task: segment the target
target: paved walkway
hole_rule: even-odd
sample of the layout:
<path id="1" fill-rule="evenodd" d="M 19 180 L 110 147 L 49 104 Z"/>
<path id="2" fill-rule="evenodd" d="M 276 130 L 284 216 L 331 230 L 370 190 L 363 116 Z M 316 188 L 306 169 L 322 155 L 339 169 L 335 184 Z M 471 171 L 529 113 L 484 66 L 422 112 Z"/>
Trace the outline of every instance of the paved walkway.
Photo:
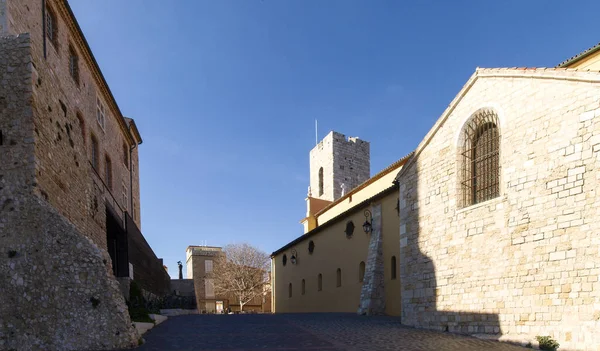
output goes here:
<path id="1" fill-rule="evenodd" d="M 299 314 L 257 315 L 190 315 L 173 317 L 154 328 L 143 336 L 147 343 L 135 350 L 143 351 L 194 350 L 277 350 L 362 351 L 366 350 L 449 351 L 523 351 L 527 349 L 512 345 L 451 334 L 415 329 L 400 325 L 399 319 L 391 317 L 369 317 L 350 314 Z"/>

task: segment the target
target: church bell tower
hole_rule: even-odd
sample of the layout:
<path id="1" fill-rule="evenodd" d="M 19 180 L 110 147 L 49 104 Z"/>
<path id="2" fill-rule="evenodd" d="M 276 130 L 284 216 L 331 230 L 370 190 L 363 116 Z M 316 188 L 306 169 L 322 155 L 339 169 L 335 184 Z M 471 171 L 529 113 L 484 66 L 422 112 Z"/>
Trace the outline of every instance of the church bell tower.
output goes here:
<path id="1" fill-rule="evenodd" d="M 310 184 L 308 197 L 333 202 L 365 181 L 370 178 L 370 146 L 369 142 L 362 140 L 357 137 L 347 137 L 343 134 L 332 131 L 310 151 Z"/>

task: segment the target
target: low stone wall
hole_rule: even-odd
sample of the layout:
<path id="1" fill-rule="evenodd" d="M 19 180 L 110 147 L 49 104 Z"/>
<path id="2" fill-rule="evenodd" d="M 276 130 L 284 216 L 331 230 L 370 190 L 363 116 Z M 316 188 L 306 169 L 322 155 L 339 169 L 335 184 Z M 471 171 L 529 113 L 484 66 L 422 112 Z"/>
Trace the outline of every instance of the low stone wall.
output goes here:
<path id="1" fill-rule="evenodd" d="M 193 279 L 172 279 L 170 282 L 170 289 L 173 294 L 180 296 L 195 296 L 194 281 Z"/>
<path id="2" fill-rule="evenodd" d="M 138 335 L 132 325 L 124 299 L 112 271 L 110 258 L 106 252 L 101 250 L 46 203 L 34 195 L 11 199 L 12 206 L 0 209 L 0 350 L 98 350 L 131 347 L 137 345 Z"/>

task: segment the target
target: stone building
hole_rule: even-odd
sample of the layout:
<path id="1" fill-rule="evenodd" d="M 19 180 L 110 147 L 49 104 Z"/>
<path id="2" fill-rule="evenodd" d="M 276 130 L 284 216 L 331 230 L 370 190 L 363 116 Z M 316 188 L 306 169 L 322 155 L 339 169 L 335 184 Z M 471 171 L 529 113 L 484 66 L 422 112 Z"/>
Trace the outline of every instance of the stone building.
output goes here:
<path id="1" fill-rule="evenodd" d="M 383 203 L 382 248 L 373 240 L 377 237 L 377 203 L 375 197 L 360 205 L 350 205 L 348 200 L 365 190 L 359 188 L 331 203 L 323 199 L 307 198 L 307 216 L 304 220 L 305 234 L 272 253 L 274 312 L 353 311 L 358 307 L 358 287 L 345 287 L 346 282 L 355 283 L 363 268 L 355 263 L 366 259 L 366 274 L 383 270 L 389 265 L 385 250 L 393 250 L 398 263 L 397 291 L 388 293 L 390 284 L 384 279 L 384 294 L 371 284 L 362 284 L 359 313 L 377 312 L 383 300 L 388 314 L 399 313 L 403 325 L 470 334 L 483 334 L 496 339 L 535 344 L 536 335 L 550 335 L 568 350 L 600 350 L 600 221 L 600 197 L 596 195 L 600 172 L 600 44 L 565 61 L 555 68 L 519 68 L 477 69 L 409 158 L 396 168 L 392 179 L 368 180 L 365 185 L 381 183 L 380 188 L 392 187 L 394 195 L 386 195 L 397 204 L 397 222 L 389 233 Z M 367 205 L 373 213 L 373 233 L 369 242 L 344 241 L 344 223 L 359 221 Z M 327 210 L 338 208 L 334 216 L 326 216 Z M 396 306 L 393 313 L 389 311 L 390 304 Z"/>
<path id="2" fill-rule="evenodd" d="M 215 292 L 214 279 L 209 276 L 213 269 L 213 265 L 217 257 L 224 254 L 222 247 L 200 246 L 189 246 L 186 250 L 186 280 L 192 279 L 196 298 L 198 311 L 201 313 L 221 313 L 228 310 L 235 312 L 240 310 L 239 303 L 239 299 L 232 295 L 220 295 Z M 268 296 L 257 297 L 244 305 L 244 311 L 267 312 L 271 311 L 270 293 Z"/>
<path id="3" fill-rule="evenodd" d="M 504 338 L 526 342 L 538 335 L 551 335 L 566 349 L 600 349 L 600 247 L 600 198 L 597 194 L 597 185 L 600 178 L 600 73 L 587 67 L 599 67 L 600 56 L 576 57 L 573 63 L 587 61 L 583 69 L 563 68 L 521 68 L 477 69 L 417 148 L 414 155 L 398 175 L 400 206 L 400 264 L 402 323 L 414 326 L 474 334 L 481 333 L 500 335 Z"/>
<path id="4" fill-rule="evenodd" d="M 369 143 L 357 138 L 346 138 L 343 134 L 331 132 L 310 153 L 310 166 L 311 191 L 307 198 L 307 215 L 302 221 L 306 233 L 272 253 L 273 289 L 273 310 L 278 313 L 283 312 L 351 312 L 400 315 L 400 301 L 394 297 L 400 294 L 400 281 L 398 276 L 399 248 L 397 200 L 398 196 L 394 178 L 408 158 L 404 157 L 369 179 L 370 165 Z M 342 185 L 349 184 L 344 194 L 335 191 L 326 184 Z M 368 220 L 373 228 L 369 234 L 364 232 L 363 225 Z M 322 191 L 324 196 L 318 197 Z"/>
<path id="5" fill-rule="evenodd" d="M 141 233 L 139 190 L 138 146 L 142 141 L 134 120 L 123 116 L 66 0 L 5 0 L 0 2 L 0 225 L 1 271 L 8 273 L 0 275 L 0 295 L 5 300 L 0 306 L 0 349 L 103 349 L 129 346 L 137 343 L 137 335 L 131 324 L 120 288 L 126 289 L 130 278 L 137 276 L 141 284 L 149 293 L 158 294 L 168 291 L 168 276 Z M 114 276 L 123 277 L 121 287 Z M 148 270 L 164 273 L 155 275 Z"/>

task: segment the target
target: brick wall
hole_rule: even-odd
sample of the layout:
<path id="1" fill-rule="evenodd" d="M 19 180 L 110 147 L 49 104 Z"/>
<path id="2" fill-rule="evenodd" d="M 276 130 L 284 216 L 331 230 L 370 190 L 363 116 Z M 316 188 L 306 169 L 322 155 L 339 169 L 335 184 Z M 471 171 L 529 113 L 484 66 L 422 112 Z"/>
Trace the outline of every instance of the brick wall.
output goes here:
<path id="1" fill-rule="evenodd" d="M 596 196 L 599 173 L 600 127 L 600 73 L 589 72 L 528 70 L 485 70 L 479 69 L 418 148 L 415 158 L 407 165 L 399 178 L 401 215 L 400 236 L 402 320 L 407 325 L 469 333 L 504 334 L 503 338 L 527 342 L 537 335 L 551 335 L 560 342 L 562 348 L 596 350 L 600 345 L 600 282 L 600 260 L 599 213 L 600 197 Z M 500 196 L 481 204 L 463 208 L 458 207 L 459 184 L 458 169 L 459 133 L 466 120 L 481 108 L 488 108 L 496 112 L 500 120 L 501 143 L 500 152 Z"/>

